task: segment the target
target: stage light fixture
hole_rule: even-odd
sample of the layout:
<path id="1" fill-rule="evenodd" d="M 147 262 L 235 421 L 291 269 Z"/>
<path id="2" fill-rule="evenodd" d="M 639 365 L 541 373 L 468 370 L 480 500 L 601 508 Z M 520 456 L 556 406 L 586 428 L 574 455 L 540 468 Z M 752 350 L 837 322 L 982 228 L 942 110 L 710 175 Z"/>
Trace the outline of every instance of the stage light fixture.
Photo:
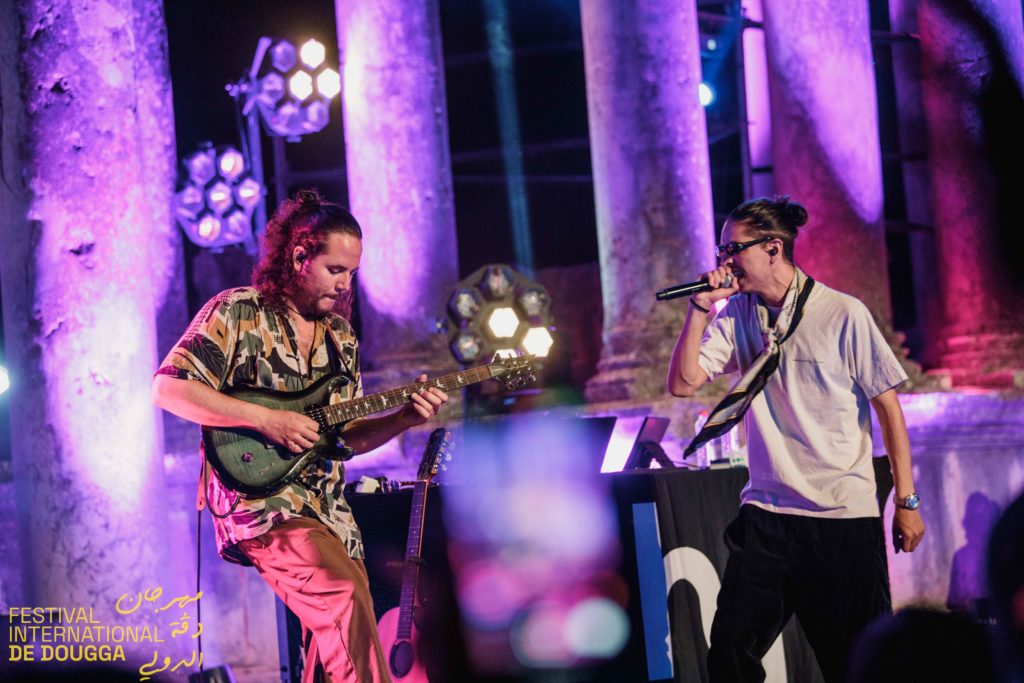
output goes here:
<path id="1" fill-rule="evenodd" d="M 450 350 L 460 364 L 467 366 L 490 361 L 495 354 L 514 355 L 520 352 L 533 354 L 540 358 L 547 356 L 554 342 L 551 332 L 553 325 L 550 296 L 544 287 L 505 264 L 489 264 L 480 268 L 456 284 L 449 292 L 446 308 Z"/>
<path id="2" fill-rule="evenodd" d="M 547 357 L 554 342 L 549 330 L 545 327 L 532 327 L 525 334 L 522 341 L 522 346 L 526 352 L 539 358 Z"/>
<path id="3" fill-rule="evenodd" d="M 0 394 L 4 394 L 10 387 L 10 379 L 8 371 L 6 367 L 0 364 Z"/>
<path id="4" fill-rule="evenodd" d="M 311 75 L 304 71 L 297 71 L 291 78 L 289 82 L 289 90 L 292 95 L 301 102 L 307 99 L 313 92 L 313 80 Z"/>
<path id="5" fill-rule="evenodd" d="M 191 241 L 198 246 L 216 248 L 249 241 L 252 236 L 252 216 L 264 190 L 247 172 L 245 157 L 232 146 L 214 147 L 207 142 L 183 161 L 184 172 L 174 203 L 174 211 L 177 222 Z"/>
<path id="6" fill-rule="evenodd" d="M 704 82 L 701 82 L 698 87 L 698 93 L 700 104 L 706 108 L 710 106 L 715 100 L 716 95 L 714 89 L 708 84 Z"/>
<path id="7" fill-rule="evenodd" d="M 247 115 L 255 106 L 270 133 L 275 136 L 294 138 L 323 129 L 329 121 L 329 102 L 340 93 L 340 78 L 337 71 L 326 64 L 326 51 L 323 44 L 312 39 L 305 42 L 298 51 L 289 40 L 265 37 L 260 39 L 245 89 L 246 102 L 242 112 Z"/>
<path id="8" fill-rule="evenodd" d="M 494 337 L 498 339 L 509 339 L 513 337 L 519 325 L 519 319 L 514 310 L 510 307 L 501 307 L 493 310 L 488 319 L 487 328 Z"/>
<path id="9" fill-rule="evenodd" d="M 313 38 L 304 43 L 300 49 L 300 57 L 304 65 L 311 69 L 315 69 L 323 63 L 325 58 L 325 49 L 323 44 Z"/>
<path id="10" fill-rule="evenodd" d="M 327 68 L 317 75 L 317 88 L 321 95 L 329 100 L 338 95 L 341 89 L 340 76 L 338 72 L 332 69 Z"/>

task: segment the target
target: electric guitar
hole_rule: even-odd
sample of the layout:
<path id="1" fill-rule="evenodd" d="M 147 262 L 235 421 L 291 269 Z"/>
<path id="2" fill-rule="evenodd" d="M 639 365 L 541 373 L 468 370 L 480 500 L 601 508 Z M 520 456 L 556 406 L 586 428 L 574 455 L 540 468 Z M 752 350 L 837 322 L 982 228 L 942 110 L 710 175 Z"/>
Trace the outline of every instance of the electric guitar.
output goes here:
<path id="1" fill-rule="evenodd" d="M 382 648 L 387 655 L 388 666 L 392 679 L 406 683 L 429 683 L 423 663 L 417 660 L 416 653 L 418 634 L 414 622 L 414 612 L 422 546 L 426 499 L 430 481 L 437 472 L 442 460 L 451 458 L 446 453 L 449 445 L 450 433 L 439 427 L 431 435 L 419 467 L 413 495 L 399 607 L 392 608 L 381 617 L 378 628 Z"/>
<path id="2" fill-rule="evenodd" d="M 510 390 L 533 380 L 533 355 L 496 360 L 490 364 L 342 402 L 331 403 L 331 397 L 351 381 L 347 374 L 328 375 L 302 391 L 289 392 L 244 388 L 224 392 L 234 398 L 275 409 L 289 410 L 307 415 L 319 423 L 319 439 L 312 447 L 300 453 L 294 453 L 252 429 L 203 427 L 202 434 L 205 457 L 223 484 L 245 498 L 260 498 L 273 494 L 297 478 L 308 465 L 320 458 L 344 457 L 344 443 L 339 435 L 346 423 L 357 418 L 394 408 L 408 402 L 412 394 L 433 386 L 447 392 L 489 379 L 498 379 Z"/>

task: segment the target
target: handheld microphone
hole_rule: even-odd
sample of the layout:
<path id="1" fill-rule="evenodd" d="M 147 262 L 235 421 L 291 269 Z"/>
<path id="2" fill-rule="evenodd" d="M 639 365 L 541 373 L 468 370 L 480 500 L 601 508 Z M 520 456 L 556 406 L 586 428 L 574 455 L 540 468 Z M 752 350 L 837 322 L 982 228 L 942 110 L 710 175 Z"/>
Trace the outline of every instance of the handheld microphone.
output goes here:
<path id="1" fill-rule="evenodd" d="M 717 288 L 711 286 L 706 279 L 667 288 L 657 292 L 655 297 L 659 301 L 664 301 L 695 294 L 710 291 Z M 729 273 L 720 288 L 726 288 L 732 286 L 733 276 Z"/>

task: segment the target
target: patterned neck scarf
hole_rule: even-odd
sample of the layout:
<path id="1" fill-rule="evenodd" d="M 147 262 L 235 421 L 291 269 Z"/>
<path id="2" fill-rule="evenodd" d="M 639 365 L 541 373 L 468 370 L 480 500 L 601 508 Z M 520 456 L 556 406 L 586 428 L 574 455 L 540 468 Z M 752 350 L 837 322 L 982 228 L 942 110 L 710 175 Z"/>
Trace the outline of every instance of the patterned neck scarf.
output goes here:
<path id="1" fill-rule="evenodd" d="M 764 388 L 769 378 L 779 365 L 781 344 L 794 333 L 801 319 L 804 307 L 815 281 L 796 267 L 792 282 L 783 301 L 782 307 L 774 327 L 769 327 L 769 314 L 766 306 L 759 302 L 757 306 L 757 312 L 765 343 L 765 347 L 737 383 L 712 411 L 703 427 L 684 451 L 684 457 L 692 454 L 707 442 L 724 434 L 740 422 L 753 400 Z"/>

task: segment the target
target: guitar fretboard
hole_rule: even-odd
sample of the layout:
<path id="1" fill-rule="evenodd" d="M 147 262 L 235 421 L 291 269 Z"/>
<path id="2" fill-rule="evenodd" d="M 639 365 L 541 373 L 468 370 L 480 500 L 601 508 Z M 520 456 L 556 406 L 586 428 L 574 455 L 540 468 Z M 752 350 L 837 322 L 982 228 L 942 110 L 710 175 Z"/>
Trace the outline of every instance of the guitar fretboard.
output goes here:
<path id="1" fill-rule="evenodd" d="M 410 639 L 413 624 L 416 587 L 417 586 L 422 546 L 422 534 L 424 526 L 426 496 L 429 485 L 429 481 L 417 481 L 415 485 L 410 516 L 410 522 L 405 559 L 397 628 L 397 638 L 401 639 Z"/>
<path id="2" fill-rule="evenodd" d="M 481 366 L 463 371 L 442 376 L 420 383 L 415 383 L 394 389 L 373 394 L 341 403 L 321 406 L 317 409 L 325 419 L 319 421 L 328 427 L 399 406 L 407 402 L 412 394 L 434 387 L 448 392 L 492 378 L 491 366 Z"/>

